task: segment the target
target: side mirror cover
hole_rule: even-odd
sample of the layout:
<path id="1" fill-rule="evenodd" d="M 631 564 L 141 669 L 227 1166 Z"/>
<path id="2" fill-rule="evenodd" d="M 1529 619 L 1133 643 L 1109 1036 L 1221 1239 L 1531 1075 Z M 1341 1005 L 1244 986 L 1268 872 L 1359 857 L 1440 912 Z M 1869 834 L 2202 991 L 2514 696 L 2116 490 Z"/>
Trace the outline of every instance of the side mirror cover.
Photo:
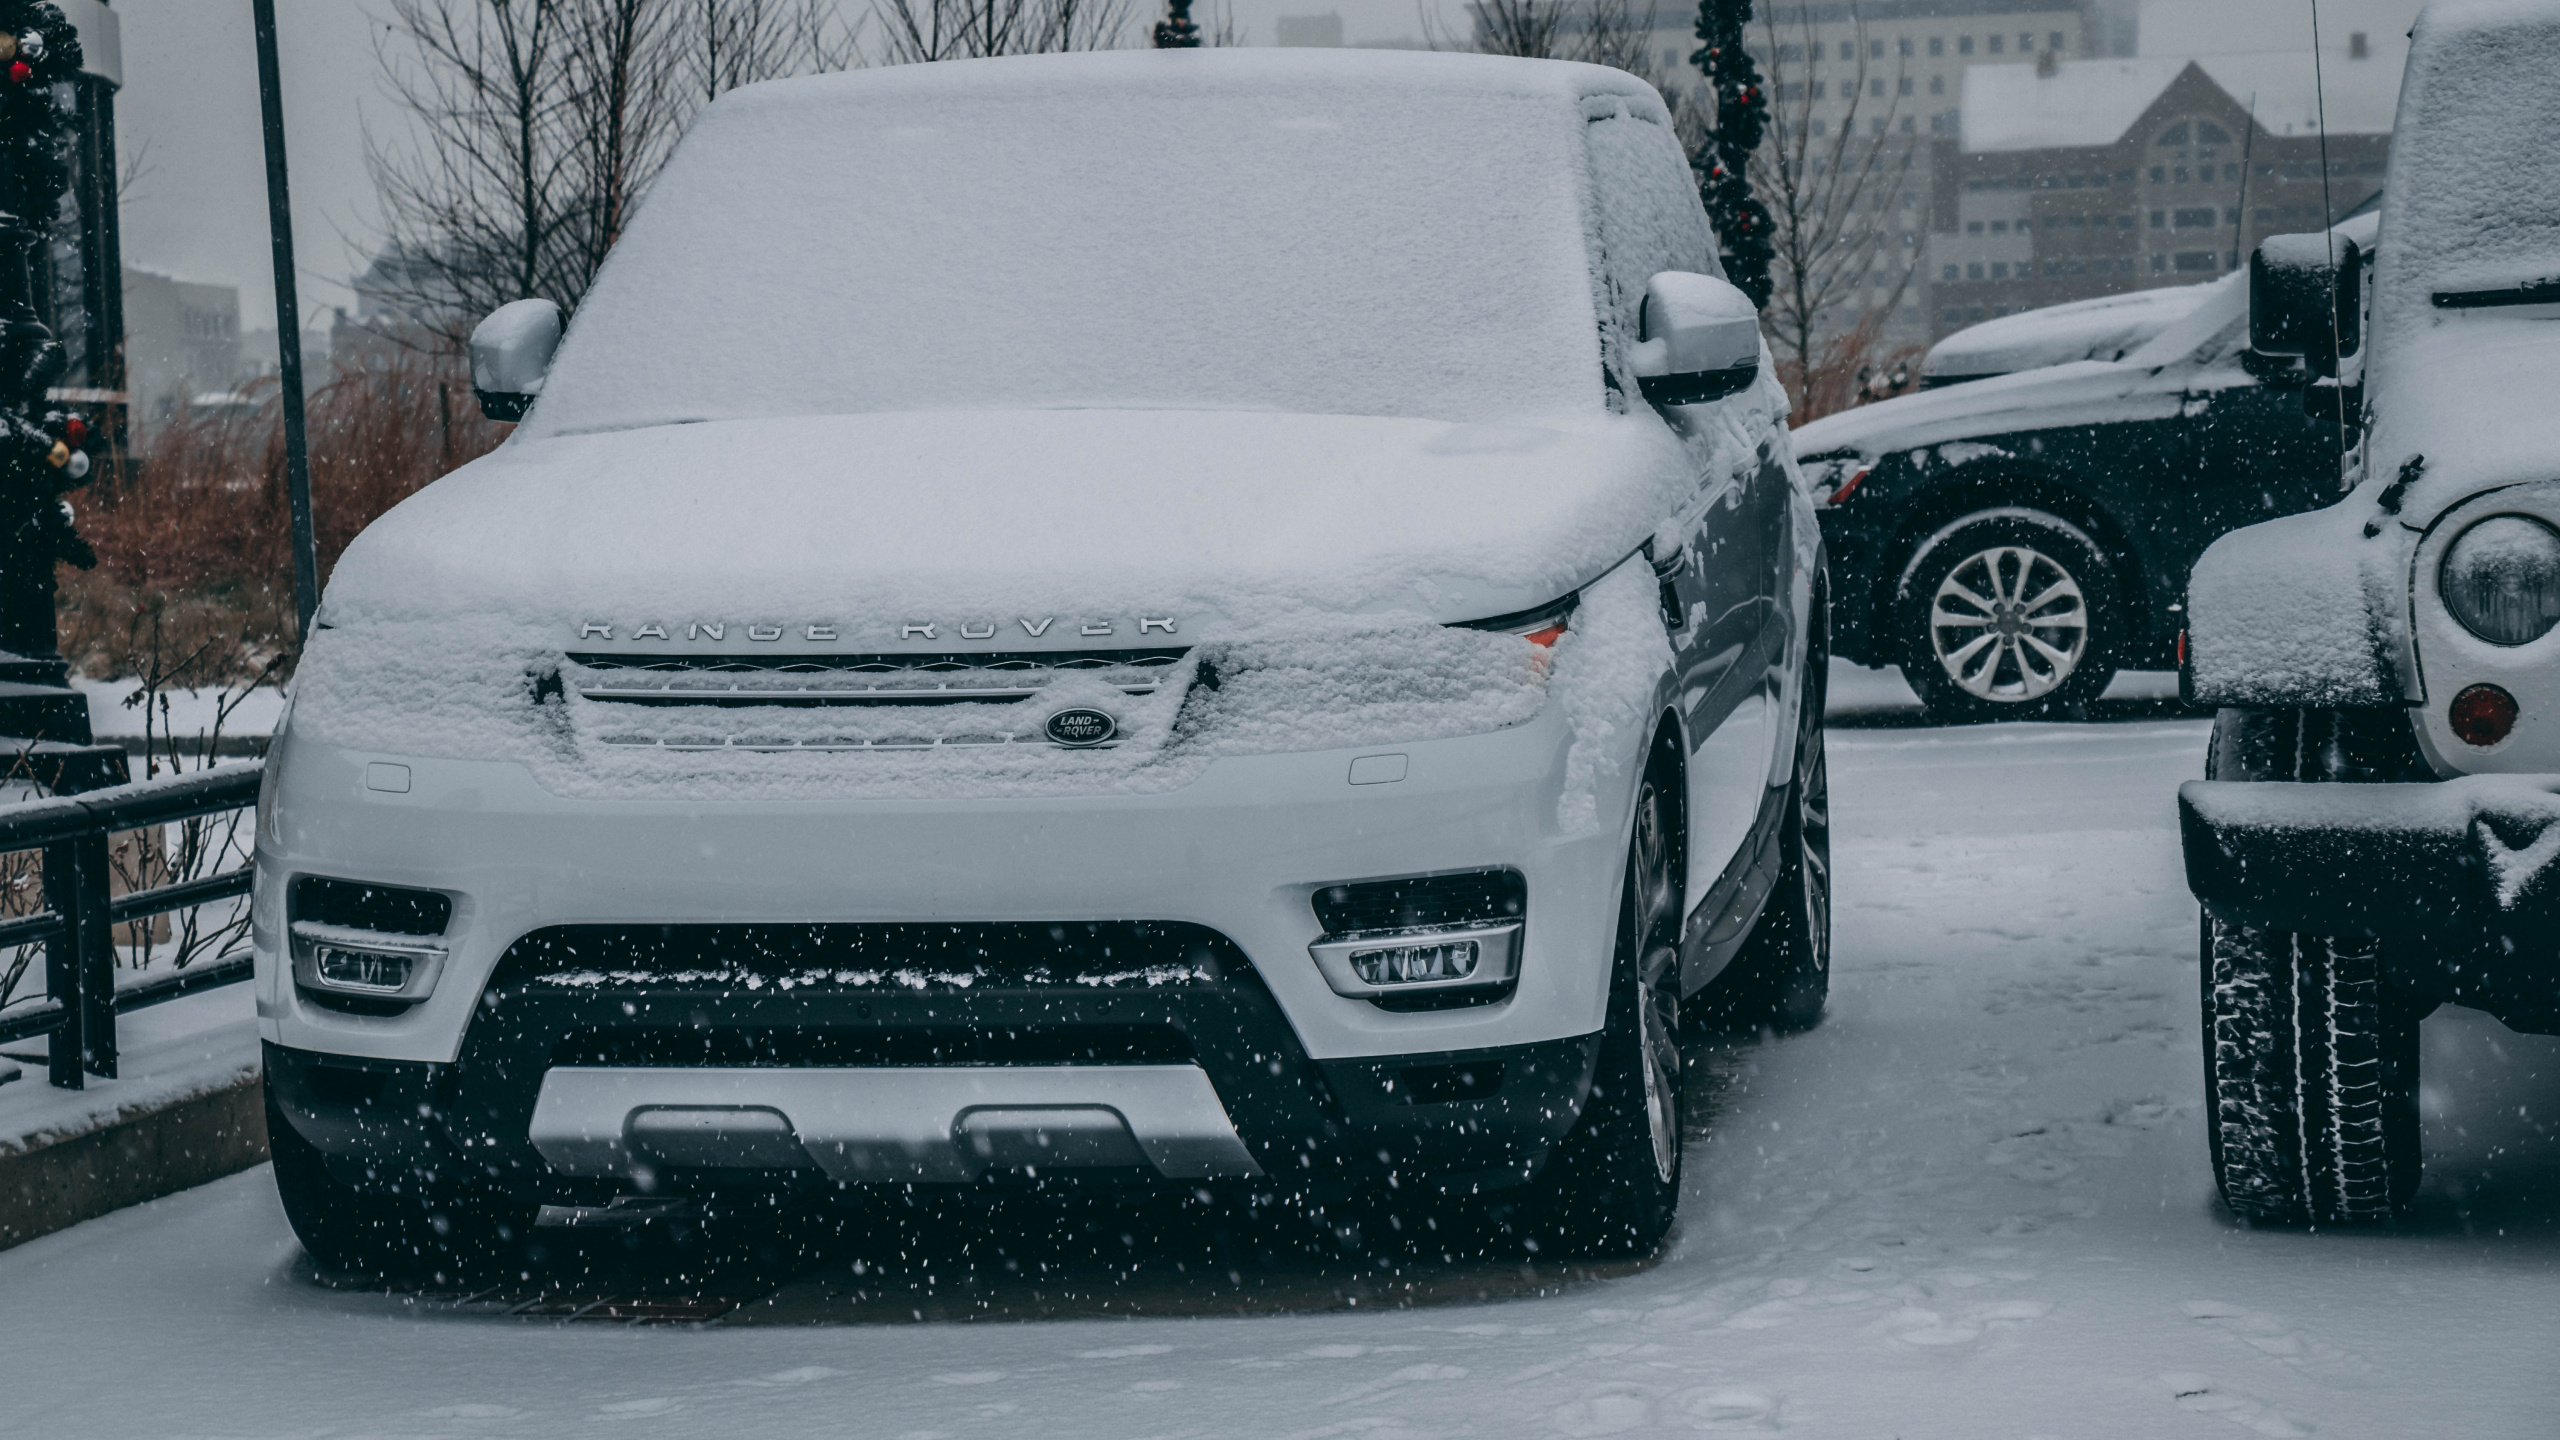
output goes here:
<path id="1" fill-rule="evenodd" d="M 2354 240 L 2324 232 L 2271 236 L 2252 253 L 2250 265 L 2250 347 L 2264 355 L 2303 355 L 2316 375 L 2330 377 L 2337 375 L 2339 357 L 2360 349 L 2362 253 Z"/>
<path id="2" fill-rule="evenodd" d="M 1761 341 L 1757 308 L 1741 290 L 1722 279 L 1691 272 L 1665 271 L 1651 276 L 1640 314 L 1640 339 L 1628 357 L 1645 399 L 1659 405 L 1699 404 L 1731 396 L 1753 385 L 1758 375 Z"/>
<path id="3" fill-rule="evenodd" d="M 563 329 L 559 306 L 546 299 L 523 299 L 498 307 L 474 330 L 468 346 L 472 383 L 483 413 L 489 420 L 520 421 L 540 393 Z"/>

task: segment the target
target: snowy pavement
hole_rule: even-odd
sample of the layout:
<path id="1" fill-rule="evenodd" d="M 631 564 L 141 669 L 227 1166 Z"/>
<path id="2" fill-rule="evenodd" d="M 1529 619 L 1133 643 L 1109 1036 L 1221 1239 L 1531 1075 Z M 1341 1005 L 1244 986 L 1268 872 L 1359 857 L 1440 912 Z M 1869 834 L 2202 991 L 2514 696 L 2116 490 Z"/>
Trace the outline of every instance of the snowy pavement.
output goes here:
<path id="1" fill-rule="evenodd" d="M 0 1424 L 53 1435 L 677 1435 L 1414 1437 L 1787 1432 L 1840 1437 L 2550 1436 L 2560 1420 L 2560 1042 L 2513 1035 L 2469 1012 L 2442 1011 L 2425 1026 L 2429 1177 L 2413 1218 L 2391 1233 L 2311 1234 L 2242 1230 L 2213 1204 L 2198 1113 L 2193 907 L 2179 876 L 2173 786 L 2199 769 L 2202 723 L 2149 720 L 2105 725 L 1837 729 L 1832 746 L 1840 915 L 1834 1005 L 1823 1027 L 1793 1039 L 1701 1045 L 1690 1073 L 1694 1140 L 1681 1230 L 1659 1260 L 1597 1272 L 1426 1257 L 1380 1233 L 1367 1260 L 1341 1257 L 1278 1223 L 1208 1222 L 1144 1208 L 1074 1212 L 1090 1237 L 1014 1242 L 999 1225 L 954 1223 L 867 1245 L 804 1274 L 664 1276 L 648 1288 L 662 1301 L 745 1299 L 712 1325 L 585 1324 L 505 1314 L 525 1297 L 394 1294 L 322 1286 L 302 1263 L 262 1169 L 0 1253 Z"/>

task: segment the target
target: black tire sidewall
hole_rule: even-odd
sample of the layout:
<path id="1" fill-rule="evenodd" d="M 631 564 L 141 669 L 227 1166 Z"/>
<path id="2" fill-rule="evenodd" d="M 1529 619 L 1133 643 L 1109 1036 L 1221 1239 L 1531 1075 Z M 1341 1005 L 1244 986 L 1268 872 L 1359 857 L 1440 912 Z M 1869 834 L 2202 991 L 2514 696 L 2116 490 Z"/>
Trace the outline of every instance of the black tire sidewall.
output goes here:
<path id="1" fill-rule="evenodd" d="M 1961 723 L 2044 717 L 2093 700 L 2105 690 L 2123 653 L 2126 628 L 2120 569 L 2082 528 L 2049 513 L 2019 506 L 1978 512 L 1938 531 L 1913 557 L 1896 592 L 1894 607 L 1895 647 L 1904 676 L 1933 718 Z M 2008 543 L 2035 549 L 2068 571 L 2080 589 L 2088 614 L 2088 639 L 2077 669 L 2053 690 L 2032 700 L 2004 702 L 1978 698 L 1954 682 L 1936 657 L 1929 629 L 1930 608 L 1938 587 L 1959 564 L 1985 549 Z"/>

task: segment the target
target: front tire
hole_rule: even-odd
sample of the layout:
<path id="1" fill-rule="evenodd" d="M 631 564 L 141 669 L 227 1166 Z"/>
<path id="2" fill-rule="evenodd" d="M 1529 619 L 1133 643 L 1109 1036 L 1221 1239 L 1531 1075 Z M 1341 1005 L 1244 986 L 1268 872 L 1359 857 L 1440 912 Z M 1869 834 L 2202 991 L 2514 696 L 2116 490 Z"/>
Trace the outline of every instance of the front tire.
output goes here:
<path id="1" fill-rule="evenodd" d="M 1649 768 L 1639 790 L 1620 907 L 1607 1019 L 1591 1090 L 1578 1123 L 1552 1151 L 1524 1206 L 1540 1251 L 1563 1258 L 1618 1259 L 1643 1257 L 1659 1247 L 1675 1219 L 1680 1190 L 1682 1109 L 1678 1035 L 1676 939 L 1680 913 L 1673 779 L 1659 763 Z"/>
<path id="2" fill-rule="evenodd" d="M 2429 1007 L 2387 985 L 2380 942 L 2370 937 L 2305 934 L 2231 924 L 2207 914 L 2200 926 L 2200 981 L 2209 1150 L 2218 1189 L 2230 1210 L 2246 1219 L 2281 1224 L 2352 1224 L 2385 1221 L 2405 1207 L 2421 1179 L 2418 1024 Z M 2374 783 L 2432 779 L 2402 714 L 2395 711 L 2226 710 L 2217 717 L 2206 777 L 2223 780 Z"/>
<path id="3" fill-rule="evenodd" d="M 1826 658 L 1818 646 L 1804 680 L 1797 750 L 1780 842 L 1783 858 L 1781 872 L 1752 933 L 1727 970 L 1699 997 L 1710 1020 L 1723 1030 L 1799 1032 L 1818 1025 L 1826 1007 L 1832 947 L 1832 898 L 1824 684 Z"/>
<path id="4" fill-rule="evenodd" d="M 2097 698 L 2111 681 L 2127 630 L 2117 567 L 2085 531 L 2058 516 L 2025 507 L 2008 507 L 1965 516 L 1922 544 L 1901 579 L 1895 607 L 1902 670 L 1933 722 L 1964 723 L 2045 717 Z"/>

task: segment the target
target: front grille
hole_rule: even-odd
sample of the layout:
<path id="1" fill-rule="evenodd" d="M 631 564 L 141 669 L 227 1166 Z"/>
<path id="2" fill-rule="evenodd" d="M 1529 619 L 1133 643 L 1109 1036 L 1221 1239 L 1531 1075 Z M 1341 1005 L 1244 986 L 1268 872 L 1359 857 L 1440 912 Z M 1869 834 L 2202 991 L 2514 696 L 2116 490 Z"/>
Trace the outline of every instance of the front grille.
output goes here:
<path id="1" fill-rule="evenodd" d="M 1097 1024 L 1068 1027 L 989 1025 L 932 1025 L 887 1029 L 824 1030 L 803 1026 L 716 1028 L 609 1027 L 573 1032 L 555 1046 L 548 1060 L 552 1066 L 652 1067 L 822 1067 L 1002 1065 L 1111 1065 L 1195 1063 L 1197 1052 L 1181 1030 L 1169 1024 Z"/>
<path id="2" fill-rule="evenodd" d="M 1007 704 L 1035 698 L 1065 674 L 1088 676 L 1132 696 L 1152 695 L 1163 687 L 1166 672 L 1188 653 L 1182 649 L 1079 652 L 812 656 L 646 656 L 581 653 L 565 657 L 576 670 L 571 682 L 585 699 L 601 702 L 669 706 L 855 706 Z"/>
<path id="3" fill-rule="evenodd" d="M 1219 983 L 1234 962 L 1227 943 L 1213 931 L 1184 923 L 1076 922 L 1070 923 L 703 925 L 653 927 L 567 926 L 537 932 L 518 941 L 508 955 L 528 984 L 545 989 L 605 993 L 635 991 L 741 992 L 774 994 L 911 995 L 1055 987 L 1089 994 Z"/>

